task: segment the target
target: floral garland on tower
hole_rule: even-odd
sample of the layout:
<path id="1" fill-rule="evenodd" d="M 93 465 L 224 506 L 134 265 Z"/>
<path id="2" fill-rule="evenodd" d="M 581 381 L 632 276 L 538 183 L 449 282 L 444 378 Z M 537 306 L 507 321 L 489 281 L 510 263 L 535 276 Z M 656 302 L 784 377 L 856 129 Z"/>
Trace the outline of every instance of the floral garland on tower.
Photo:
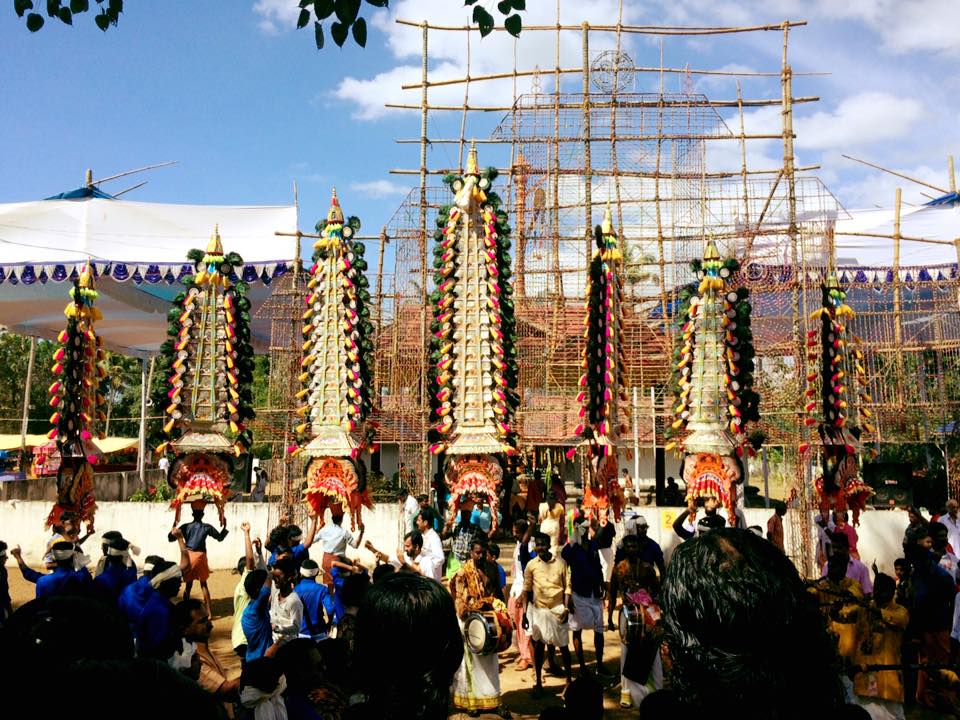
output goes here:
<path id="1" fill-rule="evenodd" d="M 105 355 L 102 340 L 95 332 L 94 322 L 102 319 L 101 311 L 93 305 L 98 296 L 92 270 L 88 264 L 83 270 L 70 291 L 71 300 L 64 310 L 68 325 L 57 336 L 59 347 L 54 351 L 52 373 L 59 377 L 49 386 L 50 406 L 55 409 L 49 420 L 52 426 L 47 438 L 55 441 L 62 460 L 57 477 L 57 500 L 46 521 L 46 526 L 57 525 L 63 512 L 72 512 L 92 530 L 97 507 L 93 491 L 93 466 L 100 458 L 100 452 L 92 442 L 94 437 L 104 438 L 97 424 L 106 419 L 105 407 L 106 401 L 102 392 L 107 373 L 104 365 Z"/>
<path id="2" fill-rule="evenodd" d="M 846 293 L 840 286 L 834 274 L 830 273 L 821 287 L 821 306 L 810 315 L 811 320 L 820 319 L 820 328 L 807 331 L 807 359 L 820 367 L 808 374 L 804 422 L 807 427 L 817 426 L 822 452 L 822 475 L 814 482 L 820 512 L 825 515 L 832 509 L 843 512 L 851 508 L 855 525 L 873 491 L 860 477 L 857 456 L 865 440 L 864 435 L 873 433 L 872 414 L 866 405 L 873 401 L 867 390 L 868 386 L 861 339 L 849 331 L 847 324 L 856 315 L 846 302 Z M 800 446 L 801 455 L 805 455 L 811 447 L 805 443 Z M 820 403 L 816 400 L 819 389 Z"/>
<path id="3" fill-rule="evenodd" d="M 370 319 L 370 300 L 364 244 L 355 238 L 361 221 L 353 215 L 345 220 L 334 189 L 329 212 L 325 220 L 317 223 L 316 228 L 320 236 L 315 243 L 303 314 L 300 389 L 295 397 L 304 403 L 295 413 L 300 419 L 294 430 L 296 440 L 287 450 L 294 456 L 304 453 L 311 458 L 306 466 L 307 484 L 303 499 L 322 520 L 325 508 L 346 505 L 351 511 L 351 522 L 356 525 L 363 507 L 373 508 L 366 483 L 366 467 L 360 456 L 365 451 L 374 452 L 377 424 L 371 420 L 372 408 L 373 329 Z"/>
<path id="4" fill-rule="evenodd" d="M 154 393 L 154 405 L 164 409 L 163 440 L 156 448 L 157 454 L 165 454 L 172 459 L 167 482 L 177 491 L 171 504 L 179 512 L 183 502 L 216 503 L 222 519 L 233 468 L 232 459 L 250 450 L 253 435 L 248 423 L 255 417 L 251 390 L 254 362 L 250 331 L 250 303 L 245 282 L 234 280 L 243 263 L 240 254 L 224 252 L 216 228 L 206 250 L 193 249 L 186 253 L 196 272 L 183 278 L 184 290 L 175 297 L 168 312 L 168 339 L 161 347 L 161 364 L 169 369 L 167 389 L 161 388 Z"/>
<path id="5" fill-rule="evenodd" d="M 591 478 L 586 489 L 583 506 L 588 512 L 595 507 L 602 513 L 610 506 L 618 520 L 625 501 L 617 479 L 618 460 L 617 439 L 628 432 L 630 411 L 625 384 L 625 352 L 623 340 L 623 289 L 621 279 L 622 254 L 618 247 L 609 204 L 602 223 L 594 231 L 596 247 L 591 260 L 587 281 L 584 326 L 585 347 L 580 365 L 582 370 L 578 385 L 579 423 L 573 432 L 587 445 Z M 570 448 L 565 455 L 572 460 L 577 448 Z"/>

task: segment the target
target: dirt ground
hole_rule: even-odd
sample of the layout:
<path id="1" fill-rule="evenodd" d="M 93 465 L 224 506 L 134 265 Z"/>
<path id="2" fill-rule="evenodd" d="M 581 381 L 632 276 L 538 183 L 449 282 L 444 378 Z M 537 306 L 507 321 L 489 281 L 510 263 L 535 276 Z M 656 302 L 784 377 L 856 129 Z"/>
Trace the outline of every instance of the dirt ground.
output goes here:
<path id="1" fill-rule="evenodd" d="M 520 720 L 535 719 L 546 706 L 563 704 L 558 695 L 563 686 L 563 679 L 544 672 L 545 696 L 539 699 L 531 697 L 535 679 L 533 669 L 517 673 L 515 666 L 517 652 L 512 649 L 500 655 L 502 698 L 508 709 Z M 232 599 L 238 576 L 227 570 L 212 572 L 209 583 L 214 617 L 214 629 L 210 645 L 227 670 L 229 677 L 238 676 L 240 671 L 239 661 L 231 648 Z M 14 609 L 34 597 L 35 586 L 23 580 L 18 570 L 14 567 L 9 569 L 10 588 Z M 636 718 L 636 710 L 623 710 L 619 708 L 619 684 L 605 688 L 605 719 Z M 611 672 L 619 668 L 619 635 L 609 630 L 604 637 L 606 647 L 604 651 L 606 669 Z M 595 668 L 592 633 L 584 633 L 585 654 L 588 668 Z M 451 718 L 468 718 L 466 714 L 453 712 Z M 199 588 L 194 586 L 194 597 L 199 597 Z M 481 717 L 494 719 L 498 716 L 490 714 Z"/>

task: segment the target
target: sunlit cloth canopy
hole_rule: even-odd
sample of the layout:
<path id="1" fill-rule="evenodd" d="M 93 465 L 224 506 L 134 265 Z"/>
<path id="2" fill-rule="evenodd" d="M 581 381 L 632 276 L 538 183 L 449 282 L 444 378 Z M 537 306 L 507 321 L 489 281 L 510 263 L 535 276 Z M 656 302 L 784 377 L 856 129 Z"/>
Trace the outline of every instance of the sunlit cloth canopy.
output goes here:
<path id="1" fill-rule="evenodd" d="M 137 448 L 138 438 L 116 437 L 108 437 L 103 439 L 98 439 L 93 441 L 97 448 L 105 455 Z M 21 445 L 21 434 L 0 434 L 0 451 L 20 450 Z M 26 434 L 25 439 L 26 448 L 30 448 L 49 444 L 53 449 L 53 442 L 49 440 L 46 434 Z"/>
<path id="2" fill-rule="evenodd" d="M 189 249 L 205 246 L 216 224 L 225 246 L 245 259 L 238 278 L 249 283 L 253 313 L 268 296 L 271 280 L 287 271 L 296 252 L 294 238 L 278 238 L 274 232 L 297 232 L 297 212 L 294 206 L 243 207 L 160 204 L 114 200 L 94 194 L 82 199 L 57 199 L 0 205 L 0 323 L 19 333 L 52 339 L 63 326 L 63 288 L 59 284 L 76 276 L 88 260 L 96 270 L 99 305 L 105 318 L 96 328 L 108 347 L 141 357 L 155 353 L 166 336 L 166 315 L 171 298 L 182 289 L 180 279 L 194 270 L 185 257 Z M 269 336 L 269 325 L 254 321 L 252 329 L 254 344 L 264 347 Z"/>
<path id="3" fill-rule="evenodd" d="M 935 279 L 938 271 L 944 274 L 942 266 L 956 265 L 958 258 L 955 243 L 960 237 L 960 204 L 948 202 L 916 206 L 902 206 L 901 213 L 900 235 L 905 237 L 941 241 L 937 243 L 900 240 L 900 264 L 902 268 L 923 268 Z M 893 264 L 894 241 L 888 238 L 845 235 L 851 232 L 893 236 L 895 213 L 893 208 L 848 211 L 849 217 L 837 220 L 835 238 L 838 265 L 848 265 L 847 260 L 856 260 L 857 265 L 872 268 L 891 268 Z M 914 270 L 912 274 L 917 276 L 920 270 Z"/>

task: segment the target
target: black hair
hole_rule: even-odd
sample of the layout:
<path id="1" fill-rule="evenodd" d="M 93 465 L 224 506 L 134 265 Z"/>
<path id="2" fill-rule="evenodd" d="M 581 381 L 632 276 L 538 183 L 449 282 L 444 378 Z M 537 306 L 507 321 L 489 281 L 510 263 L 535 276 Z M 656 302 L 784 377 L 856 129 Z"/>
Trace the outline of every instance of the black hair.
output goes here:
<path id="1" fill-rule="evenodd" d="M 422 521 L 430 527 L 434 526 L 435 515 L 433 509 L 429 507 L 419 509 L 418 517 L 420 517 Z"/>
<path id="2" fill-rule="evenodd" d="M 662 596 L 665 638 L 673 665 L 672 676 L 675 691 L 702 714 L 723 707 L 737 707 L 737 715 L 748 720 L 789 720 L 834 714 L 843 703 L 843 691 L 839 681 L 837 648 L 828 634 L 815 597 L 808 593 L 794 566 L 777 547 L 750 532 L 726 527 L 680 544 L 667 568 Z M 776 635 L 778 643 L 769 642 Z"/>
<path id="3" fill-rule="evenodd" d="M 7 543 L 4 541 L 0 540 L 0 552 L 5 551 L 8 547 Z"/>
<path id="4" fill-rule="evenodd" d="M 471 551 L 475 546 L 479 546 L 485 550 L 488 548 L 488 540 L 486 536 L 482 534 L 475 534 L 471 541 Z"/>
<path id="5" fill-rule="evenodd" d="M 406 534 L 404 538 L 406 540 L 410 540 L 414 546 L 422 548 L 423 544 L 423 539 L 422 534 L 418 531 L 414 530 Z"/>
<path id="6" fill-rule="evenodd" d="M 488 552 L 496 559 L 500 558 L 501 550 L 498 544 L 494 543 L 490 543 L 487 548 Z"/>
<path id="7" fill-rule="evenodd" d="M 542 532 L 538 531 L 533 533 L 533 539 L 535 544 L 540 543 L 545 543 L 550 544 L 551 540 L 549 536 Z"/>
<path id="8" fill-rule="evenodd" d="M 344 580 L 341 592 L 341 599 L 345 607 L 359 607 L 364 599 L 370 586 L 370 577 L 365 573 L 349 574 Z"/>
<path id="9" fill-rule="evenodd" d="M 152 565 L 151 570 L 145 570 L 144 573 L 148 578 L 154 577 L 158 572 L 157 568 L 158 564 L 165 562 L 164 558 L 162 556 L 154 555 L 148 555 L 144 560 L 144 566 L 148 565 Z"/>
<path id="10" fill-rule="evenodd" d="M 633 534 L 628 534 L 623 537 L 622 543 L 625 548 L 629 544 L 637 545 L 639 548 L 639 539 L 637 535 Z"/>
<path id="11" fill-rule="evenodd" d="M 894 578 L 884 573 L 877 573 L 874 579 L 873 587 L 874 595 L 886 593 L 888 594 L 890 598 L 893 598 L 896 592 L 896 582 Z"/>
<path id="12" fill-rule="evenodd" d="M 294 638 L 280 646 L 275 657 L 278 665 L 287 682 L 288 691 L 300 695 L 304 695 L 317 687 L 324 680 L 321 668 L 321 659 L 318 644 L 309 638 Z"/>
<path id="13" fill-rule="evenodd" d="M 529 525 L 526 519 L 521 518 L 514 521 L 513 526 L 514 529 L 522 533 L 526 533 Z"/>
<path id="14" fill-rule="evenodd" d="M 580 676 L 572 682 L 564 694 L 564 700 L 566 708 L 571 715 L 579 720 L 600 720 L 604 715 L 603 702 L 603 689 L 599 682 L 592 676 L 584 674 Z"/>
<path id="15" fill-rule="evenodd" d="M 377 566 L 372 573 L 372 580 L 374 584 L 395 573 L 397 571 L 392 564 L 385 563 Z"/>
<path id="16" fill-rule="evenodd" d="M 249 685 L 266 693 L 272 693 L 276 688 L 280 678 L 283 673 L 279 662 L 270 657 L 262 657 L 246 663 L 241 672 L 240 685 L 241 690 Z"/>
<path id="17" fill-rule="evenodd" d="M 250 599 L 257 599 L 261 589 L 266 582 L 268 575 L 267 571 L 262 569 L 255 569 L 247 574 L 243 582 L 245 591 Z"/>
<path id="18" fill-rule="evenodd" d="M 182 635 L 188 626 L 193 622 L 192 615 L 194 611 L 203 610 L 204 606 L 202 602 L 195 598 L 188 598 L 183 600 L 174 606 L 173 620 L 178 633 Z"/>
<path id="19" fill-rule="evenodd" d="M 463 659 L 464 647 L 451 594 L 437 582 L 416 574 L 397 573 L 372 586 L 361 605 L 357 616 L 354 649 L 354 672 L 359 682 L 359 690 L 367 695 L 367 714 L 384 720 L 419 718 L 426 720 L 446 720 L 451 682 Z M 418 648 L 418 652 L 410 653 L 412 647 Z"/>
<path id="20" fill-rule="evenodd" d="M 292 557 L 281 557 L 276 560 L 273 566 L 273 568 L 282 572 L 285 576 L 290 577 L 295 574 L 297 567 L 295 562 Z"/>
<path id="21" fill-rule="evenodd" d="M 910 568 L 910 562 L 905 558 L 898 558 L 893 563 L 894 567 L 903 567 Z"/>
<path id="22" fill-rule="evenodd" d="M 397 492 L 397 499 L 406 498 L 410 494 L 408 489 L 404 487 L 400 487 Z"/>
<path id="23" fill-rule="evenodd" d="M 301 528 L 294 524 L 286 526 L 286 536 L 287 542 L 284 544 L 290 545 L 290 538 L 297 536 L 301 536 L 303 533 Z"/>
<path id="24" fill-rule="evenodd" d="M 278 546 L 285 545 L 287 544 L 287 532 L 286 527 L 281 525 L 274 528 L 270 531 L 265 547 L 272 552 L 274 552 Z"/>
<path id="25" fill-rule="evenodd" d="M 543 709 L 538 716 L 538 720 L 572 720 L 571 714 L 562 706 L 553 705 Z"/>
<path id="26" fill-rule="evenodd" d="M 337 514 L 331 513 L 331 521 L 336 525 L 341 525 L 344 518 L 344 514 L 342 513 Z"/>
<path id="27" fill-rule="evenodd" d="M 235 571 L 236 574 L 242 574 L 246 567 L 246 556 L 241 556 L 238 561 Z"/>

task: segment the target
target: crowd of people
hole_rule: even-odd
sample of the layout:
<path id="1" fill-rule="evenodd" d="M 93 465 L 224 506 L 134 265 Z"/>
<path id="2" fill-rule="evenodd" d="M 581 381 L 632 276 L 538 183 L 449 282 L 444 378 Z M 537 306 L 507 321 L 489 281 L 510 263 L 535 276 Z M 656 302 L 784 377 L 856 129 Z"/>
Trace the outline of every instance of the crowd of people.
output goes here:
<path id="1" fill-rule="evenodd" d="M 764 534 L 760 528 L 731 528 L 709 500 L 701 513 L 681 515 L 673 527 L 681 541 L 668 564 L 642 516 L 628 511 L 619 533 L 611 517 L 566 509 L 549 493 L 538 514 L 515 520 L 509 530 L 515 543 L 511 561 L 501 564 L 493 528 L 483 529 L 469 500 L 445 523 L 428 501 L 400 492 L 403 544 L 390 554 L 365 543 L 377 562 L 368 568 L 346 554 L 363 543 L 364 526 L 352 533 L 336 512 L 324 524 L 314 515 L 306 532 L 283 516 L 262 542 L 244 522 L 230 640 L 242 671 L 233 678 L 209 643 L 213 629 L 206 542 L 227 542 L 228 531 L 204 522 L 202 508 L 167 537 L 177 544 L 176 560 L 150 555 L 137 567 L 138 550 L 118 531 L 103 533 L 97 563 L 85 555 L 77 521 L 67 513 L 49 541 L 43 571 L 27 566 L 18 546 L 10 550 L 26 580 L 36 584 L 36 599 L 12 611 L 5 568 L 0 562 L 0 672 L 21 692 L 40 692 L 48 681 L 64 691 L 43 698 L 50 711 L 71 708 L 89 689 L 109 681 L 111 701 L 102 718 L 138 706 L 158 715 L 189 702 L 190 716 L 273 718 L 443 718 L 453 710 L 512 716 L 500 684 L 500 653 L 513 646 L 518 671 L 531 673 L 533 698 L 544 698 L 543 718 L 601 718 L 604 688 L 620 685 L 620 705 L 653 719 L 729 707 L 745 718 L 853 717 L 861 708 L 875 718 L 904 718 L 904 707 L 914 701 L 944 713 L 955 713 L 960 622 L 955 545 L 960 539 L 956 501 L 930 521 L 912 508 L 895 579 L 859 560 L 856 530 L 840 512 L 818 521 L 823 578 L 804 582 L 783 550 L 783 506 L 776 507 Z M 544 672 L 563 678 L 562 706 L 545 690 Z M 605 646 L 604 632 L 620 632 L 618 667 Z M 200 585 L 200 599 L 191 598 L 194 582 Z M 6 560 L 7 545 L 0 541 L 0 559 Z"/>

